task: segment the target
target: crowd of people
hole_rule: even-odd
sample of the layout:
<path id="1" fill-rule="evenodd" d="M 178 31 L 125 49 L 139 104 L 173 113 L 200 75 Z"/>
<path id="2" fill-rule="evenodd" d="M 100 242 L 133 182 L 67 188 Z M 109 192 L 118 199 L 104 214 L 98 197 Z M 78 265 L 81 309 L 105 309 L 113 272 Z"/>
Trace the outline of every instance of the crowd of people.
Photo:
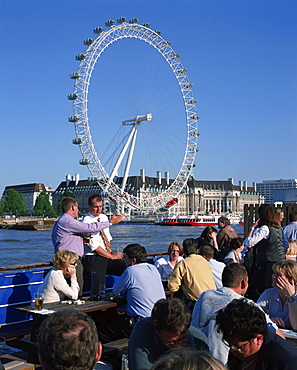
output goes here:
<path id="1" fill-rule="evenodd" d="M 223 216 L 218 219 L 218 229 L 208 225 L 198 238 L 187 238 L 181 243 L 175 240 L 169 245 L 167 255 L 158 258 L 152 263 L 148 263 L 146 248 L 138 244 L 130 244 L 123 249 L 123 253 L 113 253 L 109 228 L 123 219 L 124 215 L 113 215 L 109 220 L 102 213 L 102 198 L 96 194 L 89 198 L 89 212 L 81 222 L 76 219 L 78 215 L 78 202 L 72 198 L 64 198 L 62 205 L 64 214 L 57 220 L 52 233 L 52 238 L 55 249 L 52 268 L 45 278 L 41 290 L 45 302 L 50 302 L 81 297 L 84 283 L 91 287 L 95 299 L 100 299 L 98 285 L 105 284 L 106 274 L 119 275 L 109 299 L 121 302 L 124 298 L 126 305 L 125 313 L 118 321 L 96 325 L 86 316 L 66 309 L 52 315 L 40 326 L 38 344 L 40 361 L 44 369 L 92 369 L 101 356 L 102 344 L 125 337 L 129 339 L 128 356 L 130 370 L 169 369 L 228 369 L 232 370 L 277 369 L 295 369 L 297 361 L 297 348 L 287 342 L 281 329 L 297 330 L 297 212 L 289 214 L 290 224 L 283 228 L 279 225 L 281 216 L 272 206 L 264 204 L 259 207 L 259 219 L 255 221 L 246 239 L 239 237 L 227 218 Z M 174 298 L 166 298 L 164 287 L 174 294 Z"/>

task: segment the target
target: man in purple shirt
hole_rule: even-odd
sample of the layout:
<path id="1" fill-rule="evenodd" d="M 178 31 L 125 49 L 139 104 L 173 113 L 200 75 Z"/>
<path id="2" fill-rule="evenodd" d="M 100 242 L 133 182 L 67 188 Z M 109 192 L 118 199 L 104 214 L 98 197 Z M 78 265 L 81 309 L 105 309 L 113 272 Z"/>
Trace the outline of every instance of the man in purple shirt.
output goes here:
<path id="1" fill-rule="evenodd" d="M 67 196 L 62 202 L 63 215 L 56 221 L 52 233 L 52 240 L 55 250 L 55 254 L 60 248 L 64 248 L 70 251 L 77 253 L 79 257 L 82 257 L 84 253 L 83 239 L 82 234 L 87 233 L 94 233 L 109 227 L 122 221 L 124 214 L 118 215 L 113 215 L 109 221 L 101 222 L 96 222 L 88 224 L 80 222 L 77 220 L 79 209 L 76 199 Z M 80 295 L 82 294 L 83 280 L 83 269 L 80 258 L 76 265 L 78 283 L 80 287 Z"/>

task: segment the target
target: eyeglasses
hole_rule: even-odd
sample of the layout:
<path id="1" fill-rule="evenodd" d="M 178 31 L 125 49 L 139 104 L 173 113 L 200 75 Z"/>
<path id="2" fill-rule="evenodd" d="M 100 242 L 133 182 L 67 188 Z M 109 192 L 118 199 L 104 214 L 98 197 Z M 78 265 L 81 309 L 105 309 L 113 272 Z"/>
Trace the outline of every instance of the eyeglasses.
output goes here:
<path id="1" fill-rule="evenodd" d="M 163 343 L 166 347 L 171 348 L 177 345 L 185 346 L 187 344 L 188 340 L 188 336 L 189 334 L 187 330 L 186 336 L 181 340 L 173 340 L 169 342 L 164 341 L 160 332 L 159 335 Z"/>
<path id="2" fill-rule="evenodd" d="M 228 346 L 230 349 L 230 350 L 241 354 L 242 353 L 243 353 L 244 348 L 248 345 L 246 344 L 252 343 L 254 339 L 252 339 L 248 341 L 242 345 L 238 347 L 233 345 L 231 345 L 225 340 L 223 340 L 224 344 Z"/>
<path id="3" fill-rule="evenodd" d="M 68 265 L 76 266 L 74 265 L 77 265 L 77 261 L 73 262 Z"/>

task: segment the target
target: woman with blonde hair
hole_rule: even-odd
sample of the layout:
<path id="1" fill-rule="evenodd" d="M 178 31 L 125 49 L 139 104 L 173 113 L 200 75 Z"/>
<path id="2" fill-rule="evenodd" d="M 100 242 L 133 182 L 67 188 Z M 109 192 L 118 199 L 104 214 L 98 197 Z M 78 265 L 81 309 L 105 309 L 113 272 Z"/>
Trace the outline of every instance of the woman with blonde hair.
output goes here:
<path id="1" fill-rule="evenodd" d="M 287 260 L 291 260 L 295 262 L 297 262 L 297 242 L 292 240 L 290 240 L 288 241 L 289 247 L 286 251 L 286 258 Z"/>
<path id="2" fill-rule="evenodd" d="M 272 284 L 273 288 L 267 289 L 261 295 L 257 302 L 270 317 L 272 321 L 282 328 L 297 330 L 297 263 L 289 260 L 282 260 L 284 261 L 274 264 L 273 267 Z"/>
<path id="3" fill-rule="evenodd" d="M 43 284 L 41 288 L 41 293 L 44 299 L 44 303 L 54 302 L 63 300 L 66 297 L 70 299 L 78 299 L 79 287 L 76 276 L 76 262 L 78 259 L 78 255 L 75 253 L 61 247 L 58 252 L 54 255 L 53 260 L 53 268 L 49 271 L 44 280 Z M 65 274 L 70 276 L 70 287 L 65 278 Z"/>

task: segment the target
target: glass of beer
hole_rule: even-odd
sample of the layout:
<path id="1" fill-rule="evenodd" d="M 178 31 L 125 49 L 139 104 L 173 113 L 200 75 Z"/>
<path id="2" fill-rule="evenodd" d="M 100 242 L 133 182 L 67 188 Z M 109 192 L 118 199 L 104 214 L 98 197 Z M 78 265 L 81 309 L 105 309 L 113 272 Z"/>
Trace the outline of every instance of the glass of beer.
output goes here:
<path id="1" fill-rule="evenodd" d="M 35 303 L 35 309 L 38 310 L 42 310 L 43 308 L 43 296 L 40 292 L 36 292 L 34 295 Z"/>

